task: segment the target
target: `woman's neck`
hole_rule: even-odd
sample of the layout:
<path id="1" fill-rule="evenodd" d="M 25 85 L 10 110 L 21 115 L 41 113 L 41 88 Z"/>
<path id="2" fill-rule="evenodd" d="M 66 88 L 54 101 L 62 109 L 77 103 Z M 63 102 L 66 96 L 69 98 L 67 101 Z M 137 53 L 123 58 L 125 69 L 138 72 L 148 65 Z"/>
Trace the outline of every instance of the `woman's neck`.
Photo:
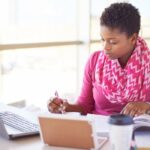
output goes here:
<path id="1" fill-rule="evenodd" d="M 122 68 L 126 68 L 125 67 L 128 61 L 134 50 L 135 46 L 129 51 L 129 53 L 119 58 L 118 59 L 119 62 Z"/>

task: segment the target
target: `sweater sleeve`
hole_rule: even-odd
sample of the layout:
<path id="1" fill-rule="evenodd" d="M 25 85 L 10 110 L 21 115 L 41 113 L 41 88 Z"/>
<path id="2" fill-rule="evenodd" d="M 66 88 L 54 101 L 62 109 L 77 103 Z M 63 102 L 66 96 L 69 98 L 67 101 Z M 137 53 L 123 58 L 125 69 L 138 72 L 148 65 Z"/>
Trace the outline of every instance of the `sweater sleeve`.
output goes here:
<path id="1" fill-rule="evenodd" d="M 100 51 L 97 51 L 93 53 L 89 58 L 87 62 L 85 67 L 83 80 L 82 87 L 80 94 L 77 100 L 77 104 L 81 106 L 82 106 L 82 107 L 86 113 L 92 113 L 95 108 L 95 102 L 93 96 L 93 86 L 95 70 L 96 62 L 98 58 Z"/>

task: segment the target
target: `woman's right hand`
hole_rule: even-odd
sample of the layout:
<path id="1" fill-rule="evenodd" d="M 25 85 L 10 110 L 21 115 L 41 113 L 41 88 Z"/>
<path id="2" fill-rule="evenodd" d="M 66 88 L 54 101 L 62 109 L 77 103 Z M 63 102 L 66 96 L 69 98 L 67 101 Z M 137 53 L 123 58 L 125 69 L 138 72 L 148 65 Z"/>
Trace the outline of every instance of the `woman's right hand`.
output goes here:
<path id="1" fill-rule="evenodd" d="M 66 108 L 68 105 L 68 104 L 67 100 L 64 100 L 60 98 L 56 97 L 51 97 L 48 101 L 47 105 L 48 109 L 51 113 L 65 113 Z"/>

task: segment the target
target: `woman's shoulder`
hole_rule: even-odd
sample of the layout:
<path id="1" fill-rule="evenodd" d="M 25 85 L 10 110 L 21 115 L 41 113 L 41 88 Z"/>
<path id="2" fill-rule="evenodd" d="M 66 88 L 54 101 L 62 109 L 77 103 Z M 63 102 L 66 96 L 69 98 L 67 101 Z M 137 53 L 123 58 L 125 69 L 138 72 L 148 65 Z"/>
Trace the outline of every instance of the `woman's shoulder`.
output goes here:
<path id="1" fill-rule="evenodd" d="M 97 50 L 97 51 L 92 52 L 90 56 L 93 57 L 95 57 L 99 55 L 102 51 L 101 50 Z"/>
<path id="2" fill-rule="evenodd" d="M 99 55 L 103 53 L 103 51 L 99 50 L 94 52 L 90 55 L 90 56 L 88 61 L 90 65 L 90 68 L 95 68 L 96 63 L 99 56 Z"/>

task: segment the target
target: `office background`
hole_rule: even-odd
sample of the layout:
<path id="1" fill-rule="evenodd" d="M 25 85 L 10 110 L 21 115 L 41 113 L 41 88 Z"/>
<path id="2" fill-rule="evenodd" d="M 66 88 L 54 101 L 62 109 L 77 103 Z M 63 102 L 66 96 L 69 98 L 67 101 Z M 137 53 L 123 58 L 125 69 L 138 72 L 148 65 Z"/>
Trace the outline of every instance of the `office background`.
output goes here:
<path id="1" fill-rule="evenodd" d="M 74 102 L 80 91 L 85 63 L 90 53 L 91 53 L 102 48 L 100 41 L 100 36 L 99 17 L 104 8 L 111 3 L 122 0 L 0 0 L 0 16 L 1 20 L 0 27 L 0 102 L 7 103 L 7 104 L 23 100 L 25 100 L 28 105 L 33 104 L 37 106 L 44 107 L 46 106 L 46 102 L 51 95 L 52 97 L 56 89 L 62 97 L 68 98 L 70 102 Z M 125 0 L 138 7 L 142 18 L 142 25 L 140 35 L 147 40 L 149 47 L 150 45 L 150 14 L 149 10 L 150 2 L 149 0 Z"/>

